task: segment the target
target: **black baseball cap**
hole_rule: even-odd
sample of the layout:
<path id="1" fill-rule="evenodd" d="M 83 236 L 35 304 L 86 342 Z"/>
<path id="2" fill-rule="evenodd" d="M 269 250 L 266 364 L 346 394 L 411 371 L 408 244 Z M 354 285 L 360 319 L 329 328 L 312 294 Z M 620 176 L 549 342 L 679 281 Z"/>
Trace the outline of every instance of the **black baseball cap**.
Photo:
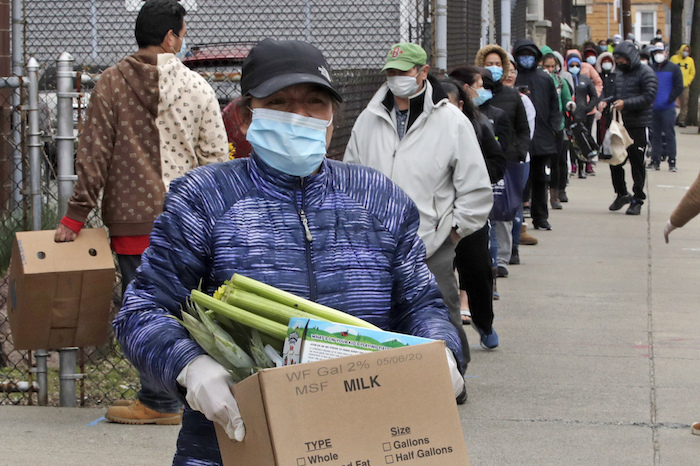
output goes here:
<path id="1" fill-rule="evenodd" d="M 338 102 L 342 102 L 342 97 L 332 86 L 329 68 L 325 59 L 321 52 L 311 44 L 297 40 L 281 41 L 270 39 L 264 39 L 252 48 L 242 66 L 241 89 L 243 95 L 250 95 L 257 98 L 264 98 L 282 89 L 292 85 L 305 83 L 316 84 L 328 90 Z"/>

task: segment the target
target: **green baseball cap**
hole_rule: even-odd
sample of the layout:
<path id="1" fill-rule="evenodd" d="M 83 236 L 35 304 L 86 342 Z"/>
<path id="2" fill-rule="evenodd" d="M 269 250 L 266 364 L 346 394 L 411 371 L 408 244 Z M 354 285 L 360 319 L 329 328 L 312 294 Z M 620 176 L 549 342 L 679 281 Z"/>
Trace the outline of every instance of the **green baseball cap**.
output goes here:
<path id="1" fill-rule="evenodd" d="M 407 71 L 416 66 L 422 66 L 426 64 L 427 60 L 427 55 L 424 49 L 419 45 L 411 43 L 399 43 L 392 46 L 387 56 L 387 60 L 385 65 L 381 71 L 384 71 L 388 69 L 396 69 L 402 71 Z"/>

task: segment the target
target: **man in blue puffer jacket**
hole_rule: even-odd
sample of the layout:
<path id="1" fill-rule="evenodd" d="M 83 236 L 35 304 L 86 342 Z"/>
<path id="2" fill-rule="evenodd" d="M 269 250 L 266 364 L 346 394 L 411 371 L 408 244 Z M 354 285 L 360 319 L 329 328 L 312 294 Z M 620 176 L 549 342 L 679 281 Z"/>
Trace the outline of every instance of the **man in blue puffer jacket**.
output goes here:
<path id="1" fill-rule="evenodd" d="M 217 465 L 221 460 L 212 420 L 219 422 L 231 438 L 240 441 L 246 435 L 237 404 L 228 387 L 233 383 L 225 369 L 208 356 L 171 315 L 180 316 L 180 308 L 192 289 L 200 287 L 209 294 L 236 272 L 364 319 L 383 329 L 446 341 L 455 394 L 466 399 L 466 389 L 459 368 L 463 365 L 460 341 L 435 282 L 425 264 L 425 247 L 418 235 L 419 215 L 415 204 L 395 184 L 375 170 L 324 159 L 331 135 L 333 114 L 341 98 L 331 84 L 326 61 L 317 49 L 300 41 L 274 41 L 267 38 L 252 49 L 243 66 L 241 86 L 244 96 L 241 103 L 248 140 L 254 148 L 250 158 L 199 168 L 173 181 L 136 278 L 127 288 L 123 308 L 114 322 L 115 332 L 127 356 L 142 373 L 167 392 L 187 400 L 174 465 Z"/>
<path id="2" fill-rule="evenodd" d="M 668 55 L 663 40 L 651 45 L 648 50 L 652 60 L 650 65 L 656 74 L 658 85 L 656 98 L 653 107 L 651 140 L 652 154 L 648 168 L 659 170 L 661 161 L 667 158 L 670 172 L 676 172 L 676 137 L 675 133 L 676 111 L 676 99 L 683 93 L 683 75 L 680 67 L 668 60 Z"/>

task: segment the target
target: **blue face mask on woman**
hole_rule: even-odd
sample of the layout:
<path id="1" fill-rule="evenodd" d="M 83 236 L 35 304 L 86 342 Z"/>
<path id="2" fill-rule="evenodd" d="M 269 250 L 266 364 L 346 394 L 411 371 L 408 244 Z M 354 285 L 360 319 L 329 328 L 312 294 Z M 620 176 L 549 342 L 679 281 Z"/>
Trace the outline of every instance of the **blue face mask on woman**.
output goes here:
<path id="1" fill-rule="evenodd" d="M 570 65 L 568 69 L 569 72 L 574 75 L 578 75 L 580 71 L 580 66 L 572 66 Z"/>
<path id="2" fill-rule="evenodd" d="M 490 71 L 494 82 L 498 82 L 501 78 L 503 75 L 503 68 L 493 65 L 491 66 L 485 67 L 485 69 Z"/>
<path id="3" fill-rule="evenodd" d="M 476 91 L 477 93 L 477 97 L 472 98 L 472 99 L 474 103 L 478 108 L 480 106 L 489 100 L 493 97 L 493 94 L 491 90 L 488 90 L 484 88 L 481 88 Z"/>
<path id="4" fill-rule="evenodd" d="M 534 68 L 535 64 L 535 57 L 530 55 L 521 55 L 517 57 L 518 65 L 524 69 L 530 69 Z"/>
<path id="5" fill-rule="evenodd" d="M 326 154 L 326 133 L 328 126 L 333 122 L 315 118 L 307 117 L 295 113 L 259 108 L 254 108 L 252 121 L 247 131 L 246 138 L 253 148 L 256 154 L 268 165 L 277 170 L 290 175 L 302 177 L 310 176 L 321 164 Z"/>

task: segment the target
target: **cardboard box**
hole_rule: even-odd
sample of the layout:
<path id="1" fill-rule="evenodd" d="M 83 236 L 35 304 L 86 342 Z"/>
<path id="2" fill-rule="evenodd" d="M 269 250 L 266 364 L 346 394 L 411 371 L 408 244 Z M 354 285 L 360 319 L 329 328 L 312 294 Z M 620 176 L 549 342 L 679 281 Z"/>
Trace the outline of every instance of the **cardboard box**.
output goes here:
<path id="1" fill-rule="evenodd" d="M 235 385 L 232 390 L 237 400 L 246 429 L 244 442 L 234 442 L 227 437 L 222 427 L 217 424 L 216 429 L 224 466 L 305 466 L 315 464 L 327 466 L 378 466 L 382 465 L 463 466 L 470 464 L 452 386 L 443 341 L 434 342 L 328 360 L 263 370 Z"/>
<path id="2" fill-rule="evenodd" d="M 8 314 L 15 350 L 54 349 L 77 346 L 96 346 L 102 344 L 107 336 L 110 323 L 109 314 L 115 279 L 115 265 L 105 229 L 83 229 L 74 242 L 55 243 L 53 230 L 22 232 L 16 234 L 11 260 L 8 308 Z"/>
<path id="3" fill-rule="evenodd" d="M 434 340 L 411 335 L 359 327 L 340 323 L 295 317 L 289 320 L 288 331 L 283 350 L 284 365 L 312 362 L 358 354 L 426 343 Z"/>

